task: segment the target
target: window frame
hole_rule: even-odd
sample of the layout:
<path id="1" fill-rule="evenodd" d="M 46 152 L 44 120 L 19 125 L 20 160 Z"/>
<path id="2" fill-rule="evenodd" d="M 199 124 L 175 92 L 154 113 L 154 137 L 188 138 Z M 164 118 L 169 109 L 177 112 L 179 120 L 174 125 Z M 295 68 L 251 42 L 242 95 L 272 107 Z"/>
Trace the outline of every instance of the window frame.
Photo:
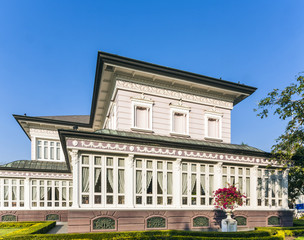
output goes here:
<path id="1" fill-rule="evenodd" d="M 174 106 L 170 107 L 170 120 L 171 124 L 170 129 L 170 135 L 183 136 L 189 137 L 189 119 L 190 109 L 185 107 L 181 107 Z M 186 116 L 185 128 L 185 132 L 183 133 L 174 131 L 174 114 L 176 113 L 185 114 Z"/>
<path id="2" fill-rule="evenodd" d="M 222 121 L 223 115 L 220 113 L 205 113 L 205 137 L 203 137 L 207 140 L 215 140 L 222 141 Z M 218 132 L 219 130 L 218 137 L 213 137 L 209 136 L 209 119 L 216 119 L 218 122 L 219 126 Z"/>
<path id="3" fill-rule="evenodd" d="M 53 139 L 36 138 L 35 146 L 36 144 L 35 151 L 35 160 L 44 161 L 53 161 L 57 162 L 62 161 L 60 162 L 65 161 L 62 156 L 62 151 L 61 144 L 59 140 Z M 54 159 L 51 159 L 51 148 L 52 146 L 54 148 L 53 152 L 54 156 Z M 45 145 L 47 148 L 47 159 L 45 156 Z M 39 159 L 39 146 L 41 149 L 41 156 Z M 57 157 L 57 151 L 59 148 L 59 160 Z M 38 142 L 41 142 L 41 145 L 38 144 Z M 51 144 L 52 143 L 55 145 L 51 146 Z M 47 145 L 44 144 L 47 143 Z"/>
<path id="4" fill-rule="evenodd" d="M 152 122 L 153 116 L 153 101 L 141 99 L 132 99 L 132 121 L 131 130 L 149 132 L 153 132 L 153 120 Z M 138 127 L 136 125 L 136 108 L 139 107 L 143 107 L 149 109 L 148 124 L 148 128 L 144 128 Z"/>

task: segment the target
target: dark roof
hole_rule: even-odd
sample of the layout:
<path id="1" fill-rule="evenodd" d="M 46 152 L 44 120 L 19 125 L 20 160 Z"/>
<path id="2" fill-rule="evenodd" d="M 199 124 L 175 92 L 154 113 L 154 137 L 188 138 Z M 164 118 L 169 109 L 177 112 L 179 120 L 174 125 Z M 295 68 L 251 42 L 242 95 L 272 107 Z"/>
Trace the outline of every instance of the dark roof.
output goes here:
<path id="1" fill-rule="evenodd" d="M 121 131 L 113 130 L 103 129 L 97 131 L 94 133 L 84 132 L 69 130 L 59 130 L 60 139 L 64 146 L 65 146 L 65 137 L 80 137 L 90 139 L 101 140 L 105 140 L 119 142 L 142 144 L 146 145 L 161 146 L 189 149 L 193 149 L 202 151 L 206 151 L 222 153 L 239 154 L 249 156 L 270 157 L 270 153 L 264 151 L 247 145 L 242 145 L 223 143 L 206 141 L 202 140 L 197 140 L 189 138 L 174 137 L 164 136 L 134 132 Z M 66 151 L 65 147 L 64 151 Z"/>
<path id="2" fill-rule="evenodd" d="M 70 122 L 76 123 L 80 123 L 89 124 L 90 116 L 88 115 L 66 115 L 64 116 L 36 116 L 39 118 L 49 119 L 54 120 Z"/>
<path id="3" fill-rule="evenodd" d="M 69 173 L 66 162 L 45 161 L 31 160 L 18 160 L 2 165 L 0 165 L 0 170 L 24 171 L 41 172 L 51 172 L 58 173 L 56 172 L 65 173 Z"/>
<path id="4" fill-rule="evenodd" d="M 110 134 L 112 135 L 125 137 L 136 138 L 146 141 L 146 140 L 161 141 L 190 145 L 196 145 L 202 147 L 202 146 L 207 147 L 217 147 L 223 149 L 239 150 L 246 151 L 250 151 L 260 153 L 267 153 L 264 151 L 247 145 L 227 144 L 229 143 L 214 142 L 194 139 L 181 137 L 172 137 L 160 135 L 148 134 L 135 132 L 121 131 L 107 129 L 103 129 L 101 130 L 97 130 L 96 133 L 103 134 Z"/>

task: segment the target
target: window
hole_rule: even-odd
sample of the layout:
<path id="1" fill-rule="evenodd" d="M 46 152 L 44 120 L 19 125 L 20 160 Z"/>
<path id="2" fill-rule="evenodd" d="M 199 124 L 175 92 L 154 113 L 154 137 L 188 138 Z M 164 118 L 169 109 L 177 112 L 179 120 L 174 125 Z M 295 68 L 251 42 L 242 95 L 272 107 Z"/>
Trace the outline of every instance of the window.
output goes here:
<path id="1" fill-rule="evenodd" d="M 13 208 L 24 207 L 24 180 L 16 179 L 9 179 L 3 178 L 5 179 L 0 179 L 0 193 L 4 194 L 0 197 L 2 197 L 0 201 L 0 207 L 8 207 Z"/>
<path id="2" fill-rule="evenodd" d="M 37 141 L 37 149 L 36 158 L 39 160 L 60 160 L 60 142 L 58 141 L 39 140 L 37 140 Z"/>
<path id="3" fill-rule="evenodd" d="M 181 135 L 188 135 L 189 133 L 189 109 L 182 108 L 184 109 L 178 108 L 171 108 L 171 134 L 174 135 L 174 134 Z"/>
<path id="4" fill-rule="evenodd" d="M 121 157 L 109 156 L 103 156 L 83 155 L 81 159 L 81 204 L 84 206 L 88 206 L 121 205 L 125 204 L 125 159 Z"/>
<path id="5" fill-rule="evenodd" d="M 210 139 L 221 139 L 222 137 L 222 116 L 219 114 L 205 114 L 205 138 Z"/>
<path id="6" fill-rule="evenodd" d="M 159 205 L 173 205 L 173 162 L 169 161 L 146 159 L 136 159 L 135 170 L 135 204 L 140 205 L 154 206 Z"/>
<path id="7" fill-rule="evenodd" d="M 73 190 L 72 181 L 64 180 L 50 180 L 33 179 L 31 182 L 31 206 L 34 207 L 44 208 L 45 207 L 65 207 L 72 206 L 72 192 Z"/>
<path id="8" fill-rule="evenodd" d="M 197 205 L 213 205 L 214 178 L 214 165 L 185 162 L 182 165 L 182 205 L 186 205 L 190 206 Z"/>
<path id="9" fill-rule="evenodd" d="M 147 100 L 133 100 L 132 103 L 132 113 L 133 117 L 132 130 L 145 130 L 152 131 L 152 102 Z"/>
<path id="10" fill-rule="evenodd" d="M 258 173 L 257 194 L 257 202 L 258 206 L 265 206 L 280 207 L 282 206 L 283 188 L 283 176 L 282 171 L 266 169 L 258 169 Z"/>
<path id="11" fill-rule="evenodd" d="M 229 183 L 230 185 L 234 185 L 239 189 L 241 193 L 246 195 L 246 206 L 250 205 L 250 168 L 246 168 L 234 166 L 223 166 L 222 171 L 222 187 L 227 187 Z"/>

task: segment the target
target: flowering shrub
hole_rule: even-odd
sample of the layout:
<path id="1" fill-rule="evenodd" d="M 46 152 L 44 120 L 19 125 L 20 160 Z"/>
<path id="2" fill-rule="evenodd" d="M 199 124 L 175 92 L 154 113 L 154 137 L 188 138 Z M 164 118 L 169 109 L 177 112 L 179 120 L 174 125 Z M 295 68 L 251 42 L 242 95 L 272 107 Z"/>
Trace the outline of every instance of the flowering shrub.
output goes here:
<path id="1" fill-rule="evenodd" d="M 246 196 L 241 194 L 240 190 L 239 190 L 233 185 L 228 184 L 230 185 L 226 188 L 220 188 L 214 192 L 215 202 L 214 204 L 216 208 L 225 209 L 230 209 L 232 210 L 238 206 L 242 206 L 243 204 L 243 198 L 246 198 Z"/>

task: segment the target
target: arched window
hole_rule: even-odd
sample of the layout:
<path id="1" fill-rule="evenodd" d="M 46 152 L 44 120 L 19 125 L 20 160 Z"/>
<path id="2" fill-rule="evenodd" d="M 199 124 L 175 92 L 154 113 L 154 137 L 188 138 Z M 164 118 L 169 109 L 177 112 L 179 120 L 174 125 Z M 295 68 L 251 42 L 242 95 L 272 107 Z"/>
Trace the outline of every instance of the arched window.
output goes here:
<path id="1" fill-rule="evenodd" d="M 237 220 L 237 225 L 240 226 L 246 226 L 247 224 L 247 218 L 246 218 L 242 216 L 238 216 L 236 217 L 235 218 L 236 222 Z"/>
<path id="2" fill-rule="evenodd" d="M 46 217 L 46 221 L 53 221 L 60 220 L 60 218 L 58 214 L 48 214 Z"/>
<path id="3" fill-rule="evenodd" d="M 152 217 L 148 219 L 147 220 L 147 228 L 165 228 L 166 226 L 166 222 L 165 218 L 161 217 Z"/>
<path id="4" fill-rule="evenodd" d="M 99 217 L 101 218 L 94 219 L 93 222 L 93 229 L 95 230 L 99 230 L 106 229 L 104 230 L 111 229 L 115 229 L 115 220 L 111 218 L 107 217 Z"/>
<path id="5" fill-rule="evenodd" d="M 3 215 L 1 219 L 3 222 L 12 221 L 17 221 L 17 217 L 14 215 Z"/>
<path id="6" fill-rule="evenodd" d="M 193 220 L 193 227 L 208 227 L 209 225 L 209 219 L 207 217 L 199 216 L 200 217 L 195 217 Z"/>
<path id="7" fill-rule="evenodd" d="M 281 225 L 280 224 L 280 218 L 276 216 L 272 216 L 268 218 L 268 225 L 275 226 Z"/>

